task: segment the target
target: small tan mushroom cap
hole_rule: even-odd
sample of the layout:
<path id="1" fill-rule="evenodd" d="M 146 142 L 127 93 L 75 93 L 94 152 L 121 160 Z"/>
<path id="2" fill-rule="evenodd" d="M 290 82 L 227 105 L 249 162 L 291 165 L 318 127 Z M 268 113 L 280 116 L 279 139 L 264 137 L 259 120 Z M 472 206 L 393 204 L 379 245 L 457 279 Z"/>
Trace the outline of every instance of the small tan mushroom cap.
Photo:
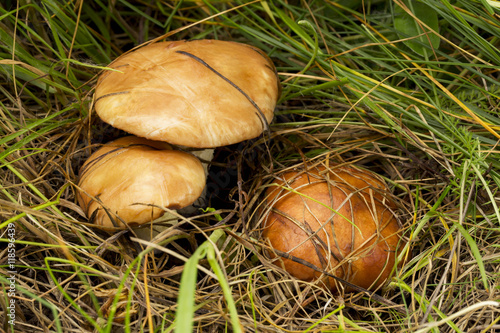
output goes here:
<path id="1" fill-rule="evenodd" d="M 80 191 L 77 196 L 78 202 L 92 222 L 107 228 L 119 227 L 124 229 L 125 225 L 119 219 L 132 226 L 149 222 L 163 215 L 165 211 L 152 205 L 175 209 L 179 209 L 190 205 L 200 196 L 205 185 L 205 174 L 202 164 L 196 157 L 184 152 L 172 150 L 168 144 L 131 136 L 127 136 L 108 143 L 90 156 L 81 169 L 79 185 Z"/>
<path id="2" fill-rule="evenodd" d="M 396 261 L 397 250 L 402 248 L 401 230 L 394 214 L 394 204 L 389 198 L 385 183 L 374 174 L 354 167 L 330 165 L 330 169 L 323 166 L 311 167 L 306 171 L 284 173 L 266 192 L 266 214 L 263 221 L 263 238 L 276 250 L 287 253 L 360 287 L 371 289 L 378 287 L 388 279 Z M 339 290 L 339 285 L 334 278 L 328 278 L 312 268 L 290 259 L 280 258 L 276 263 L 281 263 L 290 274 L 304 281 L 312 281 L 321 277 L 328 288 L 335 292 Z M 279 257 L 280 253 L 271 252 L 271 258 Z"/>
<path id="3" fill-rule="evenodd" d="M 107 71 L 99 78 L 95 92 L 95 108 L 101 119 L 115 127 L 136 135 L 153 140 L 165 141 L 177 145 L 200 148 L 210 148 L 232 144 L 257 137 L 264 131 L 272 120 L 276 103 L 280 93 L 280 84 L 274 65 L 264 52 L 255 47 L 235 42 L 212 40 L 163 42 L 151 44 L 124 55 L 113 62 L 108 66 L 118 71 Z"/>

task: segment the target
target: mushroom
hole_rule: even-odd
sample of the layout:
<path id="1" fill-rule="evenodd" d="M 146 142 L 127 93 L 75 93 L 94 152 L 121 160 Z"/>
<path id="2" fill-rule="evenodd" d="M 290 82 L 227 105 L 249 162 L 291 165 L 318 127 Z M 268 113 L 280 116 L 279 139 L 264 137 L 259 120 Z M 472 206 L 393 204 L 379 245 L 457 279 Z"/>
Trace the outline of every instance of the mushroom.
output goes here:
<path id="1" fill-rule="evenodd" d="M 273 63 L 265 53 L 256 47 L 234 42 L 214 40 L 195 40 L 187 41 L 161 42 L 147 45 L 120 57 L 109 65 L 114 71 L 108 71 L 99 77 L 95 92 L 95 109 L 101 119 L 115 127 L 135 135 L 152 140 L 164 141 L 176 145 L 197 148 L 213 148 L 232 144 L 257 137 L 266 130 L 273 117 L 275 106 L 280 93 L 280 83 Z"/>
<path id="2" fill-rule="evenodd" d="M 95 89 L 94 102 L 95 110 L 102 120 L 129 133 L 152 140 L 163 141 L 177 146 L 177 149 L 186 150 L 202 159 L 206 174 L 214 153 L 212 148 L 233 144 L 259 136 L 268 129 L 273 117 L 275 106 L 281 91 L 281 87 L 275 67 L 269 57 L 261 50 L 253 46 L 234 42 L 214 40 L 194 40 L 153 43 L 121 56 L 109 65 L 115 71 L 107 71 L 100 76 Z M 191 212 L 195 209 L 185 209 L 186 214 Z"/>
<path id="3" fill-rule="evenodd" d="M 201 162 L 191 154 L 184 152 L 172 150 L 170 145 L 165 143 L 132 136 L 127 136 L 106 144 L 90 156 L 80 170 L 79 191 L 77 195 L 78 203 L 93 222 L 109 230 L 114 227 L 126 228 L 126 223 L 130 226 L 137 226 L 154 220 L 162 216 L 165 212 L 164 208 L 177 209 L 191 205 L 201 194 L 205 184 L 205 173 Z"/>
<path id="4" fill-rule="evenodd" d="M 271 245 L 270 257 L 296 278 L 306 281 L 314 281 L 320 279 L 325 286 L 334 292 L 342 290 L 349 291 L 353 288 L 343 286 L 335 279 L 320 272 L 321 270 L 365 289 L 374 289 L 380 286 L 388 279 L 396 264 L 397 251 L 403 247 L 404 242 L 401 237 L 401 230 L 395 215 L 395 204 L 389 197 L 387 188 L 383 180 L 373 173 L 355 167 L 330 164 L 314 166 L 307 165 L 303 170 L 285 172 L 267 189 L 263 219 L 263 239 Z"/>

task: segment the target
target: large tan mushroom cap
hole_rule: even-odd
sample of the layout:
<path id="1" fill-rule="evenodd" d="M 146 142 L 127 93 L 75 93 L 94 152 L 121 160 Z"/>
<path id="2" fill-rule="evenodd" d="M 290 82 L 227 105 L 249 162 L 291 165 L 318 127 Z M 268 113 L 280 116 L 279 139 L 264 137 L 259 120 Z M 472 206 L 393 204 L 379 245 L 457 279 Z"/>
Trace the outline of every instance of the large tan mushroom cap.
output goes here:
<path id="1" fill-rule="evenodd" d="M 200 161 L 196 157 L 184 152 L 172 150 L 168 144 L 131 136 L 121 138 L 107 144 L 90 156 L 81 169 L 79 187 L 82 191 L 78 193 L 77 197 L 79 204 L 93 222 L 106 228 L 119 227 L 126 227 L 120 220 L 130 225 L 137 225 L 152 221 L 164 214 L 164 210 L 150 205 L 154 205 L 174 209 L 182 208 L 191 204 L 200 196 L 205 185 L 205 173 Z"/>
<path id="2" fill-rule="evenodd" d="M 148 45 L 119 58 L 108 66 L 121 72 L 108 71 L 99 78 L 95 92 L 95 109 L 101 118 L 113 126 L 133 134 L 153 140 L 165 141 L 173 144 L 199 148 L 209 148 L 232 144 L 259 136 L 272 120 L 274 110 L 280 91 L 280 84 L 273 63 L 260 49 L 247 45 L 234 42 L 211 40 L 163 42 Z"/>
<path id="3" fill-rule="evenodd" d="M 386 281 L 395 265 L 396 250 L 403 247 L 400 243 L 401 231 L 393 212 L 394 204 L 387 196 L 387 189 L 383 181 L 371 173 L 352 167 L 339 167 L 331 165 L 329 169 L 324 166 L 318 166 L 306 171 L 286 173 L 266 191 L 267 214 L 264 218 L 263 238 L 276 250 L 290 254 L 332 274 L 356 285 L 367 289 L 379 286 Z M 322 275 L 318 271 L 290 259 L 278 259 L 290 274 L 305 281 L 314 281 Z M 324 283 L 334 292 L 339 290 L 338 283 L 334 279 L 323 276 Z M 271 257 L 277 257 L 272 252 Z"/>

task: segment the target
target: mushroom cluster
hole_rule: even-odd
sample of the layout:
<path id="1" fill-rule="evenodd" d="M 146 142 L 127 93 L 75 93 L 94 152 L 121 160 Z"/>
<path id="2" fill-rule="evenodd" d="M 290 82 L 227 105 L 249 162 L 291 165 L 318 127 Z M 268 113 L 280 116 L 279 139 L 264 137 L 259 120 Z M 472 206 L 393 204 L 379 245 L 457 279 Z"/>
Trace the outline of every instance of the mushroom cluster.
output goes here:
<path id="1" fill-rule="evenodd" d="M 275 67 L 269 57 L 256 47 L 233 42 L 210 40 L 163 42 L 148 45 L 120 57 L 107 67 L 113 68 L 99 77 L 95 91 L 94 108 L 102 120 L 132 135 L 108 143 L 91 155 L 80 171 L 77 200 L 91 221 L 106 229 L 131 227 L 150 222 L 164 215 L 167 209 L 180 209 L 191 206 L 204 192 L 207 173 L 207 162 L 213 153 L 206 149 L 229 145 L 257 137 L 268 130 L 281 89 Z M 305 164 L 301 170 L 282 173 L 267 189 L 262 220 L 263 238 L 269 245 L 269 256 L 292 275 L 306 281 L 318 280 L 334 292 L 349 289 L 349 284 L 368 289 L 380 287 L 390 276 L 397 264 L 398 251 L 405 244 L 385 182 L 373 173 L 351 166 L 328 164 L 322 165 Z M 339 284 L 339 280 L 347 281 L 348 285 Z M 202 155 L 203 163 L 196 157 Z"/>
<path id="2" fill-rule="evenodd" d="M 329 274 L 339 278 L 351 284 L 367 289 L 375 289 L 383 284 L 397 265 L 396 260 L 399 250 L 403 248 L 402 232 L 395 215 L 395 205 L 388 195 L 388 190 L 383 180 L 371 172 L 354 167 L 330 164 L 316 166 L 306 165 L 305 170 L 284 172 L 267 188 L 263 219 L 263 238 L 270 246 L 270 257 L 292 275 L 299 279 L 306 281 L 319 280 L 333 292 L 353 290 L 340 283 Z"/>
<path id="3" fill-rule="evenodd" d="M 267 130 L 272 119 L 281 88 L 275 67 L 270 59 L 262 50 L 249 45 L 233 42 L 213 40 L 195 40 L 153 43 L 119 57 L 107 67 L 113 69 L 100 75 L 95 89 L 94 106 L 97 113 L 102 120 L 117 128 L 134 135 L 108 143 L 92 155 L 84 165 L 80 173 L 78 201 L 91 221 L 106 228 L 124 228 L 128 225 L 137 225 L 152 221 L 162 215 L 166 208 L 175 209 L 190 205 L 201 195 L 206 179 L 206 164 L 204 171 L 200 161 L 192 155 L 201 148 L 213 148 L 236 143 L 257 137 Z"/>

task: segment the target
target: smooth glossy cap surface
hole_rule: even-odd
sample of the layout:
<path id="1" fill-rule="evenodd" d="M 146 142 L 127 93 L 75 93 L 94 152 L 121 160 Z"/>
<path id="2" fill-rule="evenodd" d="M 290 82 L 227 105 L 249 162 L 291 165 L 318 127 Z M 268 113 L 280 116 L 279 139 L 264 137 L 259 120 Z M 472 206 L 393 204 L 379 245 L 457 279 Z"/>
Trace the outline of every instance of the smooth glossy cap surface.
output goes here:
<path id="1" fill-rule="evenodd" d="M 354 167 L 346 166 L 339 167 L 332 165 L 328 168 L 322 165 L 304 171 L 288 172 L 280 176 L 275 185 L 271 185 L 266 192 L 266 214 L 263 221 L 263 237 L 276 250 L 287 253 L 351 283 L 366 289 L 373 289 L 386 281 L 395 265 L 396 250 L 402 248 L 401 230 L 394 214 L 394 203 L 389 199 L 388 190 L 384 182 L 374 174 Z M 312 281 L 320 278 L 321 273 L 300 263 L 284 258 L 278 260 L 290 274 L 305 281 Z M 339 284 L 333 279 L 323 276 L 324 283 L 333 291 L 338 291 Z M 271 251 L 271 257 L 280 256 Z"/>
<path id="2" fill-rule="evenodd" d="M 190 41 L 161 42 L 145 46 L 123 56 L 113 62 L 108 66 L 118 71 L 107 71 L 99 78 L 95 92 L 95 108 L 99 116 L 106 122 L 115 127 L 141 137 L 190 147 L 205 148 L 229 145 L 259 136 L 273 119 L 273 114 L 280 91 L 280 83 L 274 66 L 269 57 L 256 47 L 235 42 L 212 40 L 196 40 Z"/>
<path id="3" fill-rule="evenodd" d="M 193 203 L 201 194 L 205 185 L 205 173 L 201 163 L 196 157 L 184 152 L 172 150 L 168 144 L 131 136 L 127 136 L 111 142 L 105 145 L 89 157 L 81 169 L 80 174 L 79 186 L 81 190 L 77 196 L 78 202 L 92 222 L 107 228 L 118 227 L 125 228 L 121 220 L 130 225 L 137 225 L 149 222 L 164 214 L 164 210 L 152 205 L 174 209 L 180 209 Z"/>

